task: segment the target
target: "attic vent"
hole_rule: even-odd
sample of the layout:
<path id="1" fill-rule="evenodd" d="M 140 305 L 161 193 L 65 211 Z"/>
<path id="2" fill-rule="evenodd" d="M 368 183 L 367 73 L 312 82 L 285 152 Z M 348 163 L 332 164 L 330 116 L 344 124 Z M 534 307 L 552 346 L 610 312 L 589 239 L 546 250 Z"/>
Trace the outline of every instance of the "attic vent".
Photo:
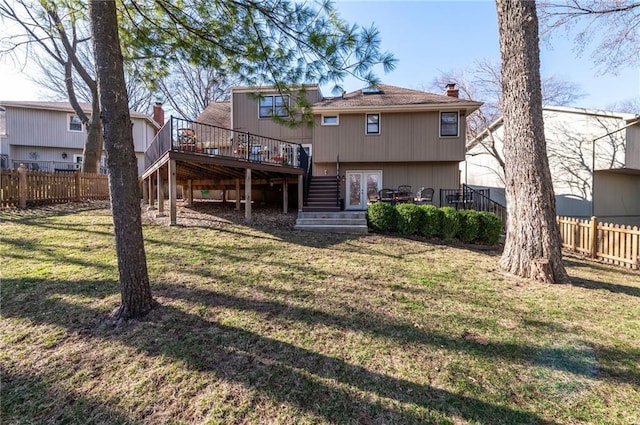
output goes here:
<path id="1" fill-rule="evenodd" d="M 382 94 L 384 93 L 380 88 L 376 87 L 368 87 L 362 89 L 362 94 L 366 95 L 371 94 Z"/>

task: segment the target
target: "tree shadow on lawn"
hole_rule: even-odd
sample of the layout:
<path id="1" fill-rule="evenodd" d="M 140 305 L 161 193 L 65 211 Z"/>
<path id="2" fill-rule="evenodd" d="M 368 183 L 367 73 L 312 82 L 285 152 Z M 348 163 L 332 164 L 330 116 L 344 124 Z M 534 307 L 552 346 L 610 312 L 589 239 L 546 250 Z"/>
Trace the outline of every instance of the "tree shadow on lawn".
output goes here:
<path id="1" fill-rule="evenodd" d="M 278 401 L 291 403 L 312 414 L 322 416 L 331 421 L 360 421 L 364 418 L 392 418 L 394 423 L 419 423 L 426 419 L 420 413 L 396 407 L 390 407 L 352 392 L 347 388 L 353 388 L 401 403 L 411 403 L 427 411 L 423 414 L 455 415 L 485 423 L 545 423 L 543 419 L 534 414 L 496 405 L 467 396 L 392 377 L 350 364 L 341 359 L 320 354 L 243 329 L 220 324 L 166 305 L 154 310 L 147 319 L 124 329 L 95 329 L 95 318 L 100 314 L 95 310 L 48 297 L 55 294 L 80 293 L 95 297 L 95 289 L 68 282 L 58 282 L 54 285 L 43 283 L 35 289 L 49 302 L 36 308 L 24 308 L 23 303 L 12 303 L 10 298 L 4 300 L 3 315 L 10 317 L 27 317 L 37 323 L 52 323 L 89 336 L 112 338 L 155 355 L 167 355 L 184 362 L 194 369 L 211 372 L 249 386 Z M 451 336 L 418 330 L 409 323 L 403 323 L 362 311 L 346 316 L 269 301 L 259 301 L 175 285 L 166 285 L 155 290 L 157 295 L 172 299 L 203 303 L 213 308 L 223 307 L 263 314 L 266 320 L 281 318 L 315 325 L 319 324 L 392 338 L 401 343 L 419 343 L 489 357 L 499 357 L 527 364 L 537 358 L 547 359 L 541 366 L 593 377 L 593 369 L 584 365 L 570 353 L 563 353 L 557 348 L 547 349 L 492 342 L 484 345 Z M 606 375 L 603 379 L 638 384 L 640 377 L 621 366 L 621 370 L 598 369 Z M 640 353 L 625 353 L 602 346 L 598 351 L 618 360 L 620 365 L 636 363 Z M 550 361 L 557 357 L 564 361 Z"/>
<path id="2" fill-rule="evenodd" d="M 88 337 L 113 339 L 141 350 L 153 356 L 166 356 L 182 361 L 192 369 L 205 372 L 248 386 L 278 403 L 288 403 L 308 413 L 336 423 L 401 423 L 406 424 L 442 421 L 445 417 L 456 416 L 481 423 L 552 424 L 538 415 L 515 408 L 493 404 L 476 398 L 393 377 L 351 364 L 341 359 L 318 353 L 244 329 L 226 325 L 187 313 L 170 305 L 162 305 L 152 311 L 146 319 L 119 328 L 95 326 L 96 310 L 68 302 L 52 296 L 66 293 L 66 286 L 72 286 L 71 294 L 82 292 L 82 286 L 58 281 L 57 285 L 35 288 L 49 301 L 44 308 L 24 308 L 23 304 L 4 300 L 3 315 L 7 317 L 24 317 L 36 323 L 55 324 Z M 366 331 L 387 336 L 406 342 L 419 341 L 430 344 L 446 341 L 446 337 L 436 336 L 414 329 L 412 339 L 407 324 L 388 322 L 375 324 L 380 318 L 367 316 L 363 312 L 359 318 L 343 317 L 280 303 L 260 302 L 187 288 L 165 288 L 155 292 L 169 298 L 199 300 L 213 307 L 223 306 L 282 316 L 295 320 L 305 320 L 314 324 L 328 324 L 356 330 L 365 322 L 372 323 Z M 452 341 L 448 343 L 463 349 L 472 348 L 463 341 Z M 488 347 L 492 355 L 506 347 Z M 85 295 L 92 296 L 94 292 L 88 287 Z M 379 398 L 390 400 L 384 404 Z M 77 319 L 69 322 L 69 316 Z"/>
<path id="3" fill-rule="evenodd" d="M 570 285 L 587 289 L 596 290 L 605 290 L 613 293 L 629 295 L 635 297 L 640 297 L 640 287 L 636 287 L 599 281 L 596 281 L 584 278 L 574 277 L 570 277 Z"/>
<path id="4" fill-rule="evenodd" d="M 91 400 L 77 395 L 67 390 L 60 388 L 48 378 L 28 372 L 13 373 L 7 370 L 4 366 L 0 365 L 0 373 L 2 390 L 0 416 L 7 423 L 80 423 L 78 422 L 97 424 L 131 424 L 135 423 L 120 413 L 110 410 L 100 400 Z"/>

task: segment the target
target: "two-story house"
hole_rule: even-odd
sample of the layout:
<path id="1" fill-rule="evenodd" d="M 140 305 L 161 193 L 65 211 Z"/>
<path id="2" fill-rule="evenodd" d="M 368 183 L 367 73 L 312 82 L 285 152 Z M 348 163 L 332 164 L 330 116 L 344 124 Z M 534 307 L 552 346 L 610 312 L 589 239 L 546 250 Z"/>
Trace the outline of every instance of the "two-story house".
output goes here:
<path id="1" fill-rule="evenodd" d="M 284 92 L 272 87 L 237 87 L 232 89 L 230 102 L 211 104 L 195 122 L 172 118 L 171 129 L 163 129 L 149 151 L 144 178 L 150 182 L 147 192 L 153 194 L 155 188 L 166 179 L 186 187 L 191 200 L 194 191 L 203 190 L 216 193 L 225 200 L 235 199 L 239 206 L 242 197 L 248 209 L 252 202 L 266 200 L 273 191 L 297 203 L 299 211 L 346 210 L 365 210 L 369 202 L 381 189 L 411 186 L 414 192 L 423 187 L 433 188 L 435 193 L 434 203 L 438 203 L 439 189 L 457 189 L 460 185 L 459 163 L 465 158 L 465 117 L 480 107 L 481 103 L 458 98 L 458 92 L 452 83 L 442 95 L 381 84 L 375 87 L 351 92 L 337 97 L 324 97 L 317 85 L 307 85 Z M 303 201 L 313 197 L 313 182 L 324 181 L 335 187 L 335 194 L 326 195 L 329 203 Z M 287 125 L 286 120 L 293 113 L 300 122 L 298 126 Z"/>
<path id="2" fill-rule="evenodd" d="M 640 225 L 640 143 L 640 116 L 631 114 L 571 107 L 545 106 L 543 112 L 548 157 L 556 201 L 557 215 L 585 218 L 595 215 L 601 220 L 614 223 Z M 504 205 L 504 171 L 496 158 L 496 154 L 501 156 L 503 147 L 503 123 L 501 117 L 468 144 L 466 161 L 462 165 L 463 182 L 476 188 L 489 188 L 492 200 Z"/>
<path id="3" fill-rule="evenodd" d="M 22 164 L 33 170 L 49 171 L 78 169 L 82 160 L 82 155 L 86 137 L 86 130 L 68 102 L 57 102 L 0 101 L 0 168 L 14 168 Z M 138 171 L 142 173 L 144 164 L 143 160 L 145 151 L 153 139 L 160 126 L 154 119 L 144 114 L 131 111 L 132 126 L 135 150 L 138 161 Z M 87 115 L 91 115 L 91 104 L 80 104 Z M 156 105 L 155 115 L 162 121 L 161 107 Z"/>

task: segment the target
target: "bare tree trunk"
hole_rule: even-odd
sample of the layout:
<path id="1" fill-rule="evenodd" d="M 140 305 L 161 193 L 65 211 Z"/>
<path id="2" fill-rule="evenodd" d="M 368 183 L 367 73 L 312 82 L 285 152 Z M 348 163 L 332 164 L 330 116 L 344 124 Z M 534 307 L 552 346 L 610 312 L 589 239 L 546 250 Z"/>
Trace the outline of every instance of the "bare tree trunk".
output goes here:
<path id="1" fill-rule="evenodd" d="M 87 135 L 83 151 L 82 173 L 99 173 L 100 169 L 100 160 L 102 156 L 103 146 L 103 139 L 102 124 L 99 117 L 100 113 L 98 108 L 97 115 L 93 115 L 86 127 L 87 131 Z"/>
<path id="2" fill-rule="evenodd" d="M 500 266 L 509 273 L 545 282 L 564 282 L 567 278 L 562 259 L 560 236 L 555 215 L 555 199 L 546 151 L 542 110 L 539 56 L 538 23 L 535 2 L 526 0 L 496 0 L 498 15 L 502 69 L 506 195 L 509 214 L 505 246 Z"/>
<path id="3" fill-rule="evenodd" d="M 91 0 L 90 5 L 90 19 L 93 36 L 99 94 L 107 155 L 107 163 L 109 170 L 109 182 L 121 291 L 121 305 L 117 313 L 117 319 L 127 319 L 144 315 L 153 308 L 154 302 L 151 295 L 143 240 L 140 204 L 137 181 L 137 163 L 133 144 L 132 127 L 128 106 L 123 67 L 123 59 L 119 42 L 115 0 Z"/>

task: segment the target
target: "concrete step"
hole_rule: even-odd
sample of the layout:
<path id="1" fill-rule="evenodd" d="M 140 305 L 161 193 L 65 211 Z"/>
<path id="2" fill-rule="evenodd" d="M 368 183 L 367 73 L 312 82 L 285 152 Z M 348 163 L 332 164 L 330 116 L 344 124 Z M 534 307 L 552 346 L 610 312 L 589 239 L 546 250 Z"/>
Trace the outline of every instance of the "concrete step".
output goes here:
<path id="1" fill-rule="evenodd" d="M 368 229 L 366 225 L 323 225 L 325 224 L 317 225 L 300 225 L 296 224 L 293 229 L 299 230 L 319 232 L 343 233 L 356 234 L 364 234 L 368 233 Z"/>
<path id="2" fill-rule="evenodd" d="M 357 219 L 366 220 L 366 212 L 362 211 L 341 211 L 325 213 L 326 212 L 314 212 L 304 211 L 298 213 L 298 219 L 302 218 L 309 219 Z"/>
<path id="3" fill-rule="evenodd" d="M 328 207 L 308 206 L 308 205 L 303 207 L 303 211 L 306 212 L 320 212 L 324 213 L 331 212 L 339 212 L 340 208 L 337 206 Z"/>
<path id="4" fill-rule="evenodd" d="M 358 219 L 329 218 L 320 218 L 316 219 L 312 218 L 298 218 L 296 221 L 296 225 L 319 225 L 342 226 L 355 226 L 366 225 L 366 220 Z"/>

